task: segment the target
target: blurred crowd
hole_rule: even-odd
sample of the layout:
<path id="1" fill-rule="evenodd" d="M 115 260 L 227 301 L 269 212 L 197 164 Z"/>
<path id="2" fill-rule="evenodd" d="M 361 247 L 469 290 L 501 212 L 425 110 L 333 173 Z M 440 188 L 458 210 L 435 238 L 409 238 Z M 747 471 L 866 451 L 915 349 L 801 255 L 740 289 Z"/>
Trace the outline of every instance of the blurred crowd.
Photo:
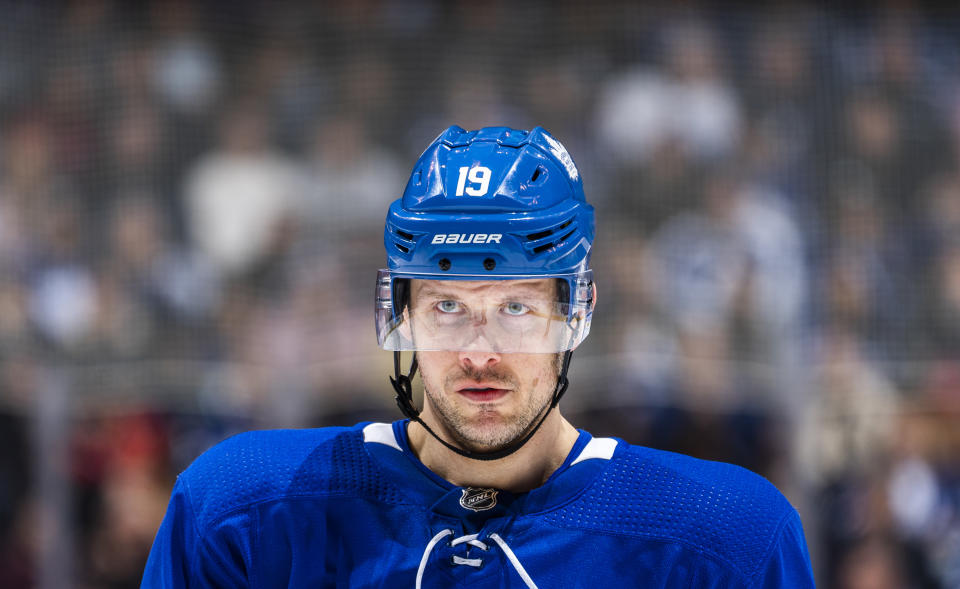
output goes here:
<path id="1" fill-rule="evenodd" d="M 787 1 L 765 9 L 698 3 L 376 0 L 345 2 L 0 2 L 0 473 L 0 587 L 135 588 L 175 477 L 201 451 L 234 432 L 263 427 L 308 427 L 397 418 L 387 379 L 392 357 L 376 348 L 372 312 L 375 273 L 384 263 L 381 227 L 388 203 L 400 195 L 417 154 L 447 125 L 545 127 L 564 143 L 578 164 L 599 219 L 594 264 L 600 293 L 591 336 L 575 356 L 565 411 L 574 423 L 599 434 L 746 466 L 772 479 L 801 510 L 820 586 L 842 588 L 960 587 L 960 51 L 960 11 L 906 2 L 841 10 Z"/>

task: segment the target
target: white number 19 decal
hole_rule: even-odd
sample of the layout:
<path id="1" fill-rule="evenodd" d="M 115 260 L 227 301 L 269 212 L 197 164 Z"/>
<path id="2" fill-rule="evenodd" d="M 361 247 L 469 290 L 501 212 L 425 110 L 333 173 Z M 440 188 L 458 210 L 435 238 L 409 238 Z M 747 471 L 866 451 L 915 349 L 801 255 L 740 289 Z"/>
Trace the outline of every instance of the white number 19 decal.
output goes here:
<path id="1" fill-rule="evenodd" d="M 456 196 L 463 196 L 465 192 L 469 195 L 474 196 L 483 196 L 488 192 L 491 175 L 491 171 L 488 167 L 478 166 L 472 168 L 465 166 L 459 169 L 459 175 L 456 193 Z M 469 179 L 470 186 L 465 185 Z"/>

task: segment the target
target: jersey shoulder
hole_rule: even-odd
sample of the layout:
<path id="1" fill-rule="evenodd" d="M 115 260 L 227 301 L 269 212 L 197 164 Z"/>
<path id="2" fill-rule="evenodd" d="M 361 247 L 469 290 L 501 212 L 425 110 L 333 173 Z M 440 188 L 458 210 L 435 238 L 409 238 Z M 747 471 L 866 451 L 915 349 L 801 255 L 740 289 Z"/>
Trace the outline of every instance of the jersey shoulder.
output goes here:
<path id="1" fill-rule="evenodd" d="M 363 447 L 362 424 L 350 428 L 336 427 L 296 430 L 270 430 L 245 432 L 222 441 L 199 456 L 180 476 L 180 482 L 187 490 L 199 525 L 204 526 L 224 515 L 264 501 L 314 496 L 348 496 L 370 498 L 390 503 L 399 502 L 399 492 L 384 478 Z"/>
<path id="2" fill-rule="evenodd" d="M 554 523 L 568 527 L 680 544 L 699 553 L 706 553 L 729 563 L 747 577 L 752 576 L 763 563 L 776 541 L 782 527 L 795 511 L 778 489 L 764 478 L 746 469 L 731 464 L 701 460 L 678 454 L 621 443 L 613 458 L 591 487 L 575 502 L 552 516 Z"/>

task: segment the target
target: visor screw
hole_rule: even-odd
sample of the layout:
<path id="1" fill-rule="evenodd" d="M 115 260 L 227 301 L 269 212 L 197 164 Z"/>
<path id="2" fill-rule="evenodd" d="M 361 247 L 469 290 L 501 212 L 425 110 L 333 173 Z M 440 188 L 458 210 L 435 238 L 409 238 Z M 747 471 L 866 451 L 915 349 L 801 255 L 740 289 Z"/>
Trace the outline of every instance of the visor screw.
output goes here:
<path id="1" fill-rule="evenodd" d="M 440 260 L 439 261 L 439 267 L 442 271 L 446 271 L 450 269 L 451 265 L 451 263 L 449 259 L 444 258 Z"/>
<path id="2" fill-rule="evenodd" d="M 496 261 L 491 258 L 487 258 L 483 261 L 483 265 L 486 270 L 490 271 L 494 270 L 496 266 Z"/>

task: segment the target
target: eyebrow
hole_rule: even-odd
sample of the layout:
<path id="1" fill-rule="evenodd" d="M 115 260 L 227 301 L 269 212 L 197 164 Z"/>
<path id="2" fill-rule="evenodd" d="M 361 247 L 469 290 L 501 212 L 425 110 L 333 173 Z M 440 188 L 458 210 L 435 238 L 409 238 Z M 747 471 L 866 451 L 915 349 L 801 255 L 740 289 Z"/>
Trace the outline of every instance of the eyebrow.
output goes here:
<path id="1" fill-rule="evenodd" d="M 504 293 L 506 297 L 513 294 L 526 295 L 531 294 L 540 296 L 549 297 L 549 294 L 537 285 L 530 283 L 524 284 L 514 284 L 507 287 L 509 291 Z M 425 297 L 443 297 L 458 298 L 463 295 L 458 295 L 448 290 L 424 284 L 420 286 L 418 296 Z"/>

